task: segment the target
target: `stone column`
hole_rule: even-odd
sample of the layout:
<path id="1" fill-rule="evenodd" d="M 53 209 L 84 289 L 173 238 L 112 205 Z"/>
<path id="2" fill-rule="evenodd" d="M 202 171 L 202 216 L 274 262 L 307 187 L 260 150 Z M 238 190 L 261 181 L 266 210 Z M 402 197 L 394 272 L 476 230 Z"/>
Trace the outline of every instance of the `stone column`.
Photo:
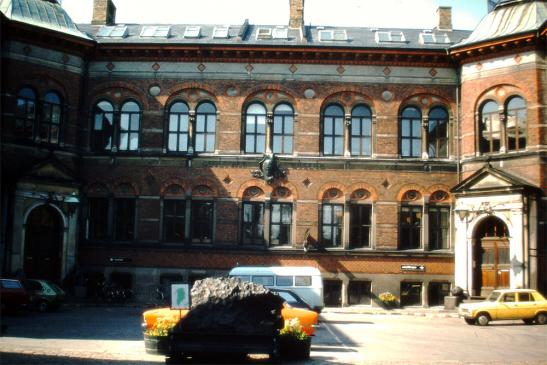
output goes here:
<path id="1" fill-rule="evenodd" d="M 351 129 L 350 131 L 352 121 L 351 118 L 351 114 L 345 114 L 344 119 L 344 137 L 343 135 L 344 141 L 344 157 L 349 157 L 351 156 L 350 145 L 350 141 Z"/>

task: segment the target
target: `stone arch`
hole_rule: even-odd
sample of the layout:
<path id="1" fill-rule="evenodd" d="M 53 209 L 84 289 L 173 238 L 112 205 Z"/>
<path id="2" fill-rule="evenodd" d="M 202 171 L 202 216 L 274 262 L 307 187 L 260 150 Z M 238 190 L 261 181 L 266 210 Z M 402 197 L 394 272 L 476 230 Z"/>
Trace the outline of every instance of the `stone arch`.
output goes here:
<path id="1" fill-rule="evenodd" d="M 124 101 L 132 98 L 136 100 L 143 110 L 149 110 L 150 106 L 145 92 L 138 87 L 130 83 L 122 81 L 113 81 L 104 83 L 98 85 L 89 91 L 88 94 L 89 105 L 87 105 L 87 109 L 89 109 L 99 100 L 104 98 L 109 100 L 113 103 L 115 110 L 119 109 Z M 117 97 L 108 94 L 117 89 L 120 90 L 125 90 L 130 96 L 121 97 Z"/>
<path id="2" fill-rule="evenodd" d="M 365 105 L 369 107 L 373 116 L 377 113 L 375 113 L 376 108 L 374 104 L 374 100 L 372 98 L 358 90 L 340 88 L 340 89 L 326 96 L 321 103 L 320 110 L 323 111 L 327 105 L 332 104 L 337 104 L 341 105 L 344 110 L 344 114 L 350 114 L 355 106 L 360 105 Z"/>
<path id="3" fill-rule="evenodd" d="M 515 85 L 509 84 L 500 84 L 489 87 L 479 94 L 475 101 L 474 108 L 474 112 L 477 116 L 480 111 L 481 106 L 488 100 L 493 100 L 498 104 L 498 108 L 504 108 L 506 102 L 510 97 L 518 95 L 519 96 L 526 100 L 525 95 L 520 88 Z"/>
<path id="4" fill-rule="evenodd" d="M 201 186 L 205 186 L 210 190 L 212 197 L 216 197 L 219 196 L 218 188 L 214 182 L 210 180 L 205 178 L 200 178 L 202 179 L 197 179 L 191 182 L 191 189 L 190 191 L 192 195 L 196 195 L 195 194 L 194 192 L 197 187 Z"/>
<path id="5" fill-rule="evenodd" d="M 85 195 L 90 196 L 105 196 L 110 195 L 112 191 L 112 187 L 107 183 L 105 182 L 93 181 L 85 185 L 83 190 Z"/>
<path id="6" fill-rule="evenodd" d="M 67 229 L 68 227 L 68 220 L 66 215 L 63 211 L 58 205 L 49 203 L 40 202 L 36 202 L 28 207 L 25 211 L 23 215 L 23 222 L 25 222 L 26 223 L 29 216 L 32 211 L 40 206 L 47 206 L 52 208 L 58 212 L 61 218 L 63 229 Z"/>
<path id="7" fill-rule="evenodd" d="M 417 184 L 407 184 L 403 186 L 402 186 L 398 192 L 396 196 L 396 201 L 401 202 L 402 200 L 407 191 L 414 190 L 421 194 L 422 198 L 426 195 L 426 190 L 421 186 Z"/>
<path id="8" fill-rule="evenodd" d="M 323 184 L 319 190 L 318 189 L 317 200 L 322 201 L 325 194 L 328 190 L 332 189 L 336 189 L 340 191 L 341 193 L 341 197 L 343 197 L 347 196 L 347 188 L 342 184 L 335 182 L 328 182 L 330 183 Z"/>
<path id="9" fill-rule="evenodd" d="M 376 191 L 372 185 L 362 182 L 358 182 L 360 183 L 354 183 L 348 187 L 347 192 L 348 194 L 346 198 L 347 200 L 351 199 L 351 195 L 357 190 L 362 189 L 367 190 L 370 194 L 370 195 L 366 200 L 376 201 L 378 200 L 378 196 Z"/>
<path id="10" fill-rule="evenodd" d="M 450 193 L 450 187 L 446 185 L 442 184 L 434 184 L 436 185 L 432 185 L 426 190 L 425 195 L 429 198 L 435 193 L 438 191 L 442 191 L 446 193 L 447 194 L 447 198 L 443 202 L 449 203 L 453 202 L 453 197 Z"/>
<path id="11" fill-rule="evenodd" d="M 239 108 L 243 113 L 243 109 L 252 102 L 255 101 L 262 103 L 266 108 L 267 112 L 273 112 L 274 107 L 279 104 L 284 102 L 290 104 L 296 112 L 297 107 L 296 98 L 291 91 L 285 88 L 281 87 L 273 87 L 269 84 L 268 87 L 256 87 L 241 100 Z M 270 93 L 274 93 L 270 99 L 268 95 Z M 282 94 L 281 96 L 278 94 Z"/>
<path id="12" fill-rule="evenodd" d="M 293 184 L 289 182 L 284 182 L 280 181 L 278 182 L 273 184 L 272 189 L 272 193 L 278 188 L 283 187 L 289 190 L 291 194 L 289 198 L 295 201 L 299 199 L 299 192 L 296 186 Z"/>
<path id="13" fill-rule="evenodd" d="M 265 181 L 258 179 L 251 179 L 241 184 L 237 192 L 237 198 L 241 200 L 245 199 L 244 198 L 244 194 L 247 189 L 251 187 L 257 187 L 261 189 L 264 193 L 268 197 L 272 194 L 273 190 L 272 186 L 268 185 Z"/>
<path id="14" fill-rule="evenodd" d="M 112 190 L 115 196 L 136 196 L 140 195 L 140 190 L 137 184 L 127 179 L 120 178 L 115 182 L 113 184 L 113 188 Z"/>
<path id="15" fill-rule="evenodd" d="M 200 103 L 207 101 L 212 102 L 218 110 L 218 102 L 217 98 L 213 92 L 203 85 L 197 85 L 197 84 L 193 87 L 183 87 L 176 90 L 168 94 L 167 95 L 164 102 L 162 106 L 165 108 L 176 100 L 181 100 L 185 102 L 188 106 L 190 110 L 195 110 Z"/>
<path id="16" fill-rule="evenodd" d="M 166 98 L 164 105 L 167 105 L 170 100 L 175 96 L 187 90 L 199 90 L 203 91 L 207 93 L 209 97 L 213 99 L 215 103 L 219 102 L 216 95 L 220 92 L 206 84 L 204 84 L 192 81 L 188 82 L 182 82 L 175 85 L 167 89 L 164 94 Z"/>
<path id="17" fill-rule="evenodd" d="M 31 85 L 36 90 L 37 94 L 37 99 L 42 100 L 46 92 L 58 89 L 58 92 L 61 94 L 64 104 L 73 104 L 77 102 L 73 101 L 70 101 L 70 94 L 67 87 L 60 81 L 53 77 L 49 74 L 41 72 L 35 73 L 21 80 L 21 85 Z"/>
<path id="18" fill-rule="evenodd" d="M 160 189 L 160 196 L 170 195 L 185 196 L 187 189 L 183 181 L 182 181 L 178 179 L 169 179 L 163 183 Z M 182 193 L 174 194 L 172 189 L 178 187 Z"/>

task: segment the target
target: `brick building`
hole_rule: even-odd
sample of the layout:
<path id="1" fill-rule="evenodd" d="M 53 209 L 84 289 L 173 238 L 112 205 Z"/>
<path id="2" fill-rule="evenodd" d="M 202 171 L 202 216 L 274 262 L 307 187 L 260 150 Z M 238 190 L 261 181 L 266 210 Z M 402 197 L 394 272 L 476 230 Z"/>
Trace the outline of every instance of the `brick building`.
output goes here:
<path id="1" fill-rule="evenodd" d="M 95 0 L 92 24 L 74 24 L 56 0 L 2 0 L 2 199 L 1 264 L 3 276 L 19 274 L 51 278 L 70 286 L 101 277 L 133 289 L 137 300 L 148 301 L 152 289 L 170 282 L 190 282 L 208 275 L 224 275 L 235 265 L 311 265 L 322 270 L 327 305 L 377 304 L 376 295 L 391 290 L 404 305 L 439 305 L 451 287 L 458 285 L 478 296 L 496 287 L 534 287 L 546 292 L 545 186 L 546 126 L 546 1 L 517 0 L 500 2 L 472 32 L 452 29 L 451 8 L 438 8 L 438 26 L 433 29 L 353 28 L 304 25 L 304 0 L 291 0 L 288 25 L 184 25 L 116 24 L 114 4 L 109 0 Z"/>

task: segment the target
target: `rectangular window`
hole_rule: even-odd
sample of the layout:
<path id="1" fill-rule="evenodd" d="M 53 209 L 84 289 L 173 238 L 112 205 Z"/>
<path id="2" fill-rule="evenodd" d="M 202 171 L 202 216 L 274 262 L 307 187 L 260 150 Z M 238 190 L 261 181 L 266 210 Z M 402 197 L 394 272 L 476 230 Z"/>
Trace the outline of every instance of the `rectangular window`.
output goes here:
<path id="1" fill-rule="evenodd" d="M 352 205 L 350 208 L 350 248 L 357 248 L 370 247 L 371 218 L 372 214 L 372 207 L 369 205 Z"/>
<path id="2" fill-rule="evenodd" d="M 401 206 L 399 232 L 399 249 L 405 250 L 412 249 L 419 249 L 421 246 L 421 233 L 422 211 L 422 206 Z"/>
<path id="3" fill-rule="evenodd" d="M 213 218 L 214 216 L 214 203 L 211 201 L 192 201 L 191 206 L 191 226 L 192 232 L 191 236 L 192 242 L 207 243 L 211 243 L 212 241 L 214 222 Z"/>
<path id="4" fill-rule="evenodd" d="M 140 112 L 122 112 L 120 115 L 119 147 L 119 150 L 124 151 L 134 151 L 138 149 L 139 140 L 140 122 Z"/>
<path id="5" fill-rule="evenodd" d="M 279 286 L 292 286 L 293 284 L 293 276 L 276 276 L 276 285 Z"/>
<path id="6" fill-rule="evenodd" d="M 449 242 L 449 233 L 450 211 L 450 207 L 436 206 L 429 206 L 429 249 L 432 250 L 448 249 L 449 247 L 448 240 Z"/>
<path id="7" fill-rule="evenodd" d="M 247 114 L 246 118 L 245 137 L 245 153 L 262 153 L 265 151 L 266 127 L 266 114 Z"/>
<path id="8" fill-rule="evenodd" d="M 255 244 L 260 245 L 264 244 L 264 204 L 255 202 L 243 202 L 243 244 Z"/>
<path id="9" fill-rule="evenodd" d="M 109 198 L 88 198 L 88 233 L 87 238 L 91 240 L 102 240 L 108 238 L 108 218 Z"/>
<path id="10" fill-rule="evenodd" d="M 266 286 L 273 286 L 274 284 L 274 277 L 272 276 L 268 276 L 264 275 L 258 276 L 253 275 L 252 278 L 252 282 Z"/>
<path id="11" fill-rule="evenodd" d="M 312 282 L 312 277 L 310 276 L 295 276 L 295 286 L 311 286 Z"/>
<path id="12" fill-rule="evenodd" d="M 527 293 L 518 293 L 518 296 L 519 302 L 533 302 L 534 300 L 533 295 L 532 297 L 531 293 L 525 292 Z"/>
<path id="13" fill-rule="evenodd" d="M 348 301 L 350 305 L 371 305 L 371 281 L 350 281 L 348 285 Z"/>
<path id="14" fill-rule="evenodd" d="M 271 214 L 270 237 L 270 245 L 274 246 L 287 245 L 291 243 L 292 210 L 292 204 L 288 203 L 271 203 Z"/>
<path id="15" fill-rule="evenodd" d="M 322 204 L 322 222 L 321 239 L 323 243 L 326 247 L 340 247 L 342 244 L 342 237 L 343 215 L 343 205 L 339 204 Z"/>
<path id="16" fill-rule="evenodd" d="M 163 205 L 163 230 L 164 240 L 168 242 L 183 242 L 185 237 L 185 220 L 186 202 L 183 200 L 164 200 Z"/>
<path id="17" fill-rule="evenodd" d="M 401 306 L 422 306 L 422 282 L 401 282 L 401 294 L 400 296 Z"/>
<path id="18" fill-rule="evenodd" d="M 131 198 L 116 198 L 114 201 L 114 239 L 118 241 L 132 241 L 135 237 L 135 199 Z"/>
<path id="19" fill-rule="evenodd" d="M 170 112 L 169 117 L 168 145 L 168 151 L 184 152 L 188 150 L 189 126 L 189 118 L 187 113 L 180 113 Z"/>

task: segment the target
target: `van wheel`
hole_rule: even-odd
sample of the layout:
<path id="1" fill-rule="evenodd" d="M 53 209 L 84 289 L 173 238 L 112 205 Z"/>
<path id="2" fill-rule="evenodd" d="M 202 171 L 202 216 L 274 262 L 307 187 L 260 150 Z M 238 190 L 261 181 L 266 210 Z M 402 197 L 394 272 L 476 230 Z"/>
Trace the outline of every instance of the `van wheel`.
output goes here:
<path id="1" fill-rule="evenodd" d="M 489 324 L 490 319 L 489 315 L 486 313 L 481 313 L 477 316 L 476 323 L 481 326 L 485 326 Z"/>
<path id="2" fill-rule="evenodd" d="M 535 318 L 535 321 L 537 324 L 544 325 L 547 323 L 547 313 L 543 312 L 539 313 L 538 313 Z"/>

